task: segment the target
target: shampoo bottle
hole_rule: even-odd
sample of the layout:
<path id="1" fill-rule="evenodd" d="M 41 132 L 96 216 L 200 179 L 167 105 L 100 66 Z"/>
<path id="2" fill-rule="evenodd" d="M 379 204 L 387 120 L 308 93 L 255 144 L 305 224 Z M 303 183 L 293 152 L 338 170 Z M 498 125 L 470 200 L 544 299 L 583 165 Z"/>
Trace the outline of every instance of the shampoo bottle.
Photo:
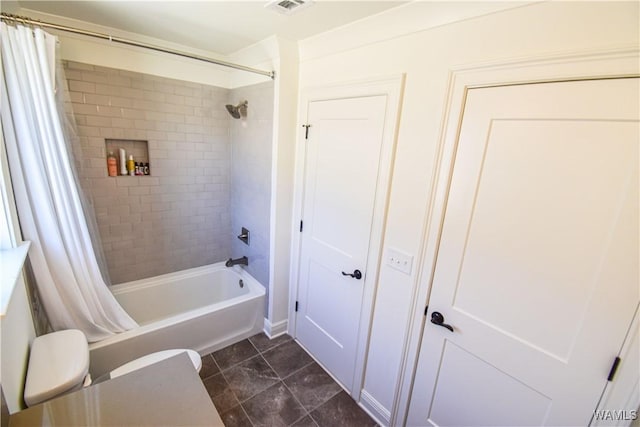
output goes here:
<path id="1" fill-rule="evenodd" d="M 132 155 L 129 155 L 129 159 L 127 161 L 127 170 L 130 176 L 134 176 L 135 174 L 135 163 Z"/>
<path id="2" fill-rule="evenodd" d="M 120 175 L 127 175 L 128 173 L 126 165 L 126 153 L 124 149 L 120 147 L 119 151 L 120 169 Z"/>
<path id="3" fill-rule="evenodd" d="M 107 159 L 108 173 L 109 176 L 113 177 L 117 176 L 117 161 L 115 156 L 113 152 L 109 152 L 108 155 Z"/>

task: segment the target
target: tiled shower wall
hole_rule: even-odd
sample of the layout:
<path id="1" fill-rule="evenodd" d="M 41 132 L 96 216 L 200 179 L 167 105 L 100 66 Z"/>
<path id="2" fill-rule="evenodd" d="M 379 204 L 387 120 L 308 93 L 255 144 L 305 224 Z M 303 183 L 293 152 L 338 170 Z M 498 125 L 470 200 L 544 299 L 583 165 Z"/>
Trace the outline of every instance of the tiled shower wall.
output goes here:
<path id="1" fill-rule="evenodd" d="M 248 101 L 248 113 L 245 119 L 231 119 L 231 153 L 232 157 L 231 176 L 231 191 L 232 253 L 234 257 L 248 256 L 249 260 L 248 272 L 268 289 L 269 279 L 270 221 L 271 195 L 271 173 L 274 87 L 273 81 L 234 89 L 230 91 L 229 99 L 233 106 L 244 100 Z M 242 226 L 250 230 L 250 242 L 248 246 L 235 237 L 240 233 Z"/>
<path id="2" fill-rule="evenodd" d="M 230 97 L 228 89 L 67 61 L 65 68 L 82 154 L 78 174 L 85 193 L 92 199 L 110 276 L 114 284 L 221 261 L 230 256 L 230 164 L 229 117 L 224 107 Z M 131 177 L 127 176 L 107 177 L 105 139 L 127 139 L 148 141 L 151 176 Z"/>

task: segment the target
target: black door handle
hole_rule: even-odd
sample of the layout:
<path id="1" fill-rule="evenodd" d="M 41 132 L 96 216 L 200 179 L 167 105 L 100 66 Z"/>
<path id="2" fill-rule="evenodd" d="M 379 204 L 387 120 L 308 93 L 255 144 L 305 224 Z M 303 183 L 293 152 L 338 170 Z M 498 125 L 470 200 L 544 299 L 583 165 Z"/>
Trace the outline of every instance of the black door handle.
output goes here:
<path id="1" fill-rule="evenodd" d="M 358 271 L 357 269 L 352 273 L 346 273 L 343 271 L 342 270 L 342 275 L 345 276 L 349 276 L 358 280 L 359 280 L 362 278 L 362 274 L 359 269 Z"/>
<path id="2" fill-rule="evenodd" d="M 440 312 L 434 311 L 436 312 L 432 312 L 431 319 L 431 323 L 435 324 L 436 325 L 441 326 L 446 328 L 452 332 L 454 332 L 454 330 L 452 326 L 444 323 L 444 317 Z"/>

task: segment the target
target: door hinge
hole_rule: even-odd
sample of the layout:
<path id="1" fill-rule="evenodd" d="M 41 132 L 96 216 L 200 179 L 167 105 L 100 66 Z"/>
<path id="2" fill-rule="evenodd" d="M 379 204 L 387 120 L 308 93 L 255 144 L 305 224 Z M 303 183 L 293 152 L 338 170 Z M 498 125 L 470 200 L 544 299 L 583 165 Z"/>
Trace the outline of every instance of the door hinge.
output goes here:
<path id="1" fill-rule="evenodd" d="M 428 308 L 428 304 L 425 308 L 424 312 L 424 316 L 427 316 Z"/>
<path id="2" fill-rule="evenodd" d="M 620 357 L 616 357 L 613 363 L 611 368 L 607 379 L 609 382 L 613 381 L 615 375 L 621 360 Z"/>
<path id="3" fill-rule="evenodd" d="M 299 231 L 302 232 L 303 230 L 303 222 L 301 219 L 300 224 Z"/>
<path id="4" fill-rule="evenodd" d="M 308 140 L 309 128 L 312 126 L 309 124 L 305 125 L 303 125 L 301 126 L 305 128 L 305 140 Z"/>
<path id="5" fill-rule="evenodd" d="M 298 312 L 299 306 L 299 304 L 297 300 L 295 303 L 295 312 Z"/>

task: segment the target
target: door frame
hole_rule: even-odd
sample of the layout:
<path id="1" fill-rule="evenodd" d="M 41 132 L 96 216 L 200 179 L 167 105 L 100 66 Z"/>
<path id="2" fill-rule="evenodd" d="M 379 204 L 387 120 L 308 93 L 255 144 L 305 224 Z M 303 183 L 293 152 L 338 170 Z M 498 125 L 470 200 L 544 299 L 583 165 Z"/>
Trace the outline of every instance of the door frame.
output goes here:
<path id="1" fill-rule="evenodd" d="M 596 410 L 603 411 L 611 411 L 617 409 L 622 409 L 631 402 L 635 402 L 635 409 L 640 407 L 640 391 L 638 388 L 640 377 L 632 378 L 632 375 L 637 374 L 637 370 L 640 365 L 640 355 L 638 352 L 638 347 L 640 343 L 640 306 L 636 308 L 634 319 L 629 327 L 625 341 L 619 354 L 621 360 L 614 378 L 614 382 L 608 382 L 606 386 Z M 614 425 L 612 420 L 597 420 L 594 413 L 590 426 L 593 427 Z M 625 412 L 625 418 L 631 415 Z"/>
<path id="2" fill-rule="evenodd" d="M 303 217 L 303 210 L 307 154 L 304 125 L 307 124 L 309 103 L 316 101 L 333 100 L 381 95 L 386 95 L 388 100 L 385 113 L 383 134 L 371 232 L 368 257 L 366 262 L 362 306 L 357 341 L 355 371 L 351 396 L 358 402 L 363 382 L 364 371 L 380 263 L 390 190 L 404 84 L 404 74 L 306 88 L 301 91 L 298 114 L 295 160 L 291 250 L 291 263 L 289 279 L 289 312 L 288 333 L 295 338 L 296 324 L 295 303 L 298 295 L 302 240 L 299 228 L 300 221 Z M 308 132 L 314 132 L 312 126 Z"/>
<path id="3" fill-rule="evenodd" d="M 444 103 L 444 110 L 436 156 L 433 184 L 428 190 L 431 195 L 424 227 L 425 232 L 419 264 L 417 284 L 413 292 L 410 320 L 407 334 L 408 338 L 402 362 L 399 387 L 391 413 L 390 425 L 402 425 L 406 423 L 426 319 L 424 311 L 428 304 L 436 263 L 446 205 L 464 107 L 468 89 L 509 85 L 640 76 L 639 62 L 640 52 L 636 46 L 624 46 L 616 48 L 566 52 L 558 54 L 460 66 L 449 69 L 448 88 Z"/>

